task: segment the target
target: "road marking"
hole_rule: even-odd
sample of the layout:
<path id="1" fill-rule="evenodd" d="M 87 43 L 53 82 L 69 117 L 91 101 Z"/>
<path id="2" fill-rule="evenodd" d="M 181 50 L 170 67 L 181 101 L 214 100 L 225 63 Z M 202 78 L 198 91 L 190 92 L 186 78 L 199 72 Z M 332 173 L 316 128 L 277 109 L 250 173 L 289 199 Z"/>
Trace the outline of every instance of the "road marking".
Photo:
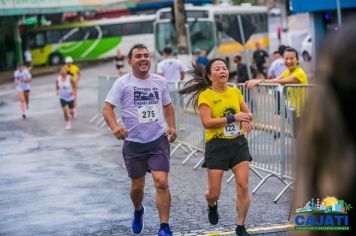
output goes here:
<path id="1" fill-rule="evenodd" d="M 292 229 L 296 226 L 293 224 L 289 224 L 285 225 L 280 225 L 265 227 L 260 227 L 250 228 L 246 231 L 249 232 L 253 232 L 266 231 L 270 231 L 278 229 L 288 229 L 288 228 Z M 224 235 L 235 234 L 235 231 L 226 231 L 224 232 L 216 232 L 205 234 L 199 235 L 202 236 L 217 236 Z"/>

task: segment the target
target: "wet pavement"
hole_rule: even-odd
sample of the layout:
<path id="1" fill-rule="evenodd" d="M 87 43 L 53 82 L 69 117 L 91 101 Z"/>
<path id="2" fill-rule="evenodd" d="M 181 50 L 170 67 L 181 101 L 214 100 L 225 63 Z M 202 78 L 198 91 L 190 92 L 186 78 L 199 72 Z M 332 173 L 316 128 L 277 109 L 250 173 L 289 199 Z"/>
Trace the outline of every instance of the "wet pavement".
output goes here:
<path id="1" fill-rule="evenodd" d="M 78 117 L 73 122 L 71 131 L 64 130 L 64 120 L 58 99 L 55 95 L 54 84 L 56 73 L 37 77 L 32 82 L 30 109 L 26 120 L 22 120 L 14 84 L 0 85 L 0 169 L 0 236 L 33 235 L 39 236 L 50 235 L 131 235 L 130 227 L 133 208 L 128 193 L 130 184 L 121 154 L 122 142 L 115 139 L 107 129 L 90 122 L 91 118 L 98 114 L 96 107 L 97 101 L 97 75 L 114 74 L 115 70 L 112 64 L 106 63 L 83 69 L 78 94 Z M 207 184 L 206 170 L 201 168 L 193 170 L 194 165 L 200 156 L 192 158 L 184 166 L 180 164 L 185 157 L 183 152 L 178 152 L 171 160 L 170 184 L 172 196 L 172 205 L 170 222 L 174 235 L 232 235 L 235 225 L 235 187 L 232 180 L 229 184 L 224 181 L 219 202 L 220 222 L 215 226 L 210 226 L 207 217 L 207 206 L 204 196 Z M 251 198 L 251 206 L 245 224 L 252 234 L 289 235 L 288 228 L 282 227 L 289 224 L 288 218 L 289 214 L 291 193 L 287 191 L 277 204 L 273 203 L 274 196 L 285 186 L 277 179 L 270 178 Z M 155 194 L 151 176 L 147 175 L 144 204 L 146 208 L 144 235 L 156 235 L 159 226 L 158 215 L 155 205 Z M 254 188 L 260 180 L 254 173 L 250 171 L 250 189 Z M 229 177 L 231 173 L 225 173 L 224 180 Z M 269 228 L 272 226 L 282 226 L 278 228 Z"/>

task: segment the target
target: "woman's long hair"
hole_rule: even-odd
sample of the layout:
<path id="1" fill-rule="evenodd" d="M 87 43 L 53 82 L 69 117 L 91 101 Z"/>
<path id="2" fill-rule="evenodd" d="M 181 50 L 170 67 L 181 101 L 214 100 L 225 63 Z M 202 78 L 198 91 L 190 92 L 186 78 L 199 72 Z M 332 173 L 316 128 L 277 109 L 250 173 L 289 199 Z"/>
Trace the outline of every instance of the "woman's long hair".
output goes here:
<path id="1" fill-rule="evenodd" d="M 183 95 L 185 94 L 189 94 L 190 96 L 186 105 L 187 106 L 191 103 L 192 103 L 195 110 L 197 109 L 198 105 L 198 100 L 199 94 L 212 85 L 212 83 L 209 77 L 211 74 L 211 68 L 212 64 L 216 61 L 222 61 L 227 67 L 227 62 L 224 60 L 220 58 L 215 58 L 211 60 L 210 60 L 206 66 L 199 64 L 198 61 L 193 62 L 191 68 L 188 72 L 192 77 L 192 79 L 186 82 L 183 89 L 179 90 L 179 93 Z"/>

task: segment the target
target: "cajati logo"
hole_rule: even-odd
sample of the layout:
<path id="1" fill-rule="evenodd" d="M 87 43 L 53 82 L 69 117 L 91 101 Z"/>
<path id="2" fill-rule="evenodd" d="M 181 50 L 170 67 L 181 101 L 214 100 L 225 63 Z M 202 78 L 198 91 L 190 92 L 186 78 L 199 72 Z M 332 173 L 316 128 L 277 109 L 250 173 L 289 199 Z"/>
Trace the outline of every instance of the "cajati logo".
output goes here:
<path id="1" fill-rule="evenodd" d="M 314 230 L 327 231 L 331 230 L 335 231 L 342 230 L 350 230 L 349 224 L 348 211 L 352 208 L 351 204 L 347 204 L 344 200 L 340 200 L 335 197 L 327 197 L 322 200 L 318 198 L 314 199 L 314 198 L 304 204 L 304 206 L 296 209 L 295 224 L 295 230 Z"/>

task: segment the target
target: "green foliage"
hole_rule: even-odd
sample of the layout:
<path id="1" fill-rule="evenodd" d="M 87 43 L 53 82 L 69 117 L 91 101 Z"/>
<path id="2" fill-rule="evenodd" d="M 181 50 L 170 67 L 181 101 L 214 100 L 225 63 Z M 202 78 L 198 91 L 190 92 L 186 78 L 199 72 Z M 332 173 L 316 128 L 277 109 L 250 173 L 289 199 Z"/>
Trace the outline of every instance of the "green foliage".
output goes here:
<path id="1" fill-rule="evenodd" d="M 251 3 L 252 5 L 256 5 L 257 4 L 257 0 L 232 0 L 232 3 L 235 5 L 240 5 L 242 3 Z"/>

